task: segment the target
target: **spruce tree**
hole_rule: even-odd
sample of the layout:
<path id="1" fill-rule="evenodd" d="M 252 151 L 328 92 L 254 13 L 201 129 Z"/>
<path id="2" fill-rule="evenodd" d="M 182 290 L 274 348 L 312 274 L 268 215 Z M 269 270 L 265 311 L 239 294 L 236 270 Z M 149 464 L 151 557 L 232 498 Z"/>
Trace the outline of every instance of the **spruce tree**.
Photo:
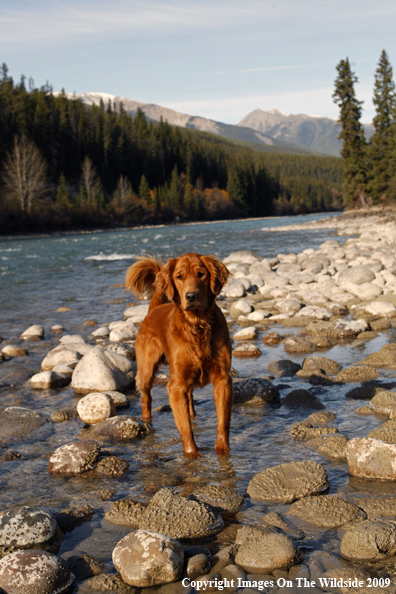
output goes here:
<path id="1" fill-rule="evenodd" d="M 395 89 L 395 85 L 393 81 L 392 70 L 386 51 L 382 50 L 377 70 L 376 70 L 373 102 L 376 108 L 376 115 L 373 120 L 375 130 L 369 144 L 370 170 L 368 189 L 373 202 L 377 203 L 388 196 L 392 176 L 391 167 L 392 153 L 394 148 L 393 143 L 392 125 L 396 107 Z"/>
<path id="2" fill-rule="evenodd" d="M 333 94 L 333 100 L 340 108 L 340 116 L 338 121 L 341 126 L 341 131 L 338 137 L 342 142 L 341 154 L 343 165 L 343 195 L 344 203 L 348 208 L 361 206 L 367 204 L 366 197 L 367 150 L 364 132 L 360 119 L 362 102 L 357 100 L 355 93 L 354 84 L 359 81 L 351 70 L 348 58 L 341 60 L 337 67 L 338 76 L 335 81 L 335 90 Z"/>

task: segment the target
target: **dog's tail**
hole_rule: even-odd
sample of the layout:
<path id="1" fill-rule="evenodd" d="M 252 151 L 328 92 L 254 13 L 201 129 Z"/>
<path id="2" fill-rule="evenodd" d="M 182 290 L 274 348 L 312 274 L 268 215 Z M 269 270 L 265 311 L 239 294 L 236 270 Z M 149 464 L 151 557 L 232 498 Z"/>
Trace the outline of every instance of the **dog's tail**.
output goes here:
<path id="1" fill-rule="evenodd" d="M 164 265 L 162 260 L 158 259 L 153 256 L 145 256 L 141 257 L 138 257 L 136 262 L 127 270 L 125 281 L 126 289 L 131 291 L 136 296 L 139 298 L 149 298 L 153 296 L 155 291 L 155 285 L 154 285 L 157 274 L 161 271 Z"/>

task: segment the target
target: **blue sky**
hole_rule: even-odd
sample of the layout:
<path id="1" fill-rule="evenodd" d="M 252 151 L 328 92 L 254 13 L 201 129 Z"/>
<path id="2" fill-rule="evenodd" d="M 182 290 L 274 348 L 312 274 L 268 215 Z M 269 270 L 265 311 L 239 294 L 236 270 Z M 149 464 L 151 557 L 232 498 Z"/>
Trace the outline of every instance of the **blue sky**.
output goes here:
<path id="1" fill-rule="evenodd" d="M 375 72 L 381 51 L 385 48 L 396 71 L 396 2 L 391 0 L 113 0 L 2 0 L 0 6 L 0 62 L 6 62 L 15 81 L 23 74 L 34 79 L 37 87 L 49 80 L 55 91 L 84 92 L 106 92 L 142 102 L 159 104 L 182 112 L 235 124 L 252 110 L 276 108 L 289 113 L 305 113 L 337 118 L 338 110 L 331 97 L 336 73 L 335 66 L 342 58 L 349 57 L 359 81 L 356 90 L 358 98 L 364 101 L 363 122 L 373 118 L 372 92 Z"/>

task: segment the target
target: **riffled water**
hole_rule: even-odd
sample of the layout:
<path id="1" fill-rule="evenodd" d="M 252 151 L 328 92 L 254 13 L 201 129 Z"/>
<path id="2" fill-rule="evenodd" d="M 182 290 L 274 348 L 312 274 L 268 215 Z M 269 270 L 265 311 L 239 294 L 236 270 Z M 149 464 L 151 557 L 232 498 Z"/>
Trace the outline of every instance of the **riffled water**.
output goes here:
<path id="1" fill-rule="evenodd" d="M 0 239 L 0 335 L 3 339 L 0 347 L 7 343 L 20 344 L 19 334 L 34 322 L 45 327 L 44 341 L 24 343 L 30 355 L 0 362 L 0 411 L 11 405 L 24 406 L 50 415 L 59 409 L 76 405 L 78 400 L 70 388 L 59 390 L 32 390 L 27 382 L 31 374 L 39 372 L 41 360 L 60 340 L 50 329 L 53 324 L 61 324 L 68 334 L 82 334 L 88 342 L 94 342 L 90 336 L 93 328 L 83 323 L 92 318 L 100 324 L 122 319 L 126 305 L 135 301 L 122 285 L 126 271 L 135 257 L 144 254 L 154 254 L 165 259 L 191 251 L 223 257 L 236 250 L 252 250 L 262 257 L 272 257 L 279 253 L 299 252 L 334 237 L 332 231 L 265 232 L 265 228 L 302 222 L 322 215 L 171 226 L 44 237 Z M 393 485 L 350 479 L 345 463 L 330 462 L 302 442 L 293 441 L 289 434 L 292 424 L 309 416 L 309 412 L 261 406 L 238 406 L 234 408 L 231 430 L 231 456 L 220 458 L 213 453 L 216 429 L 216 417 L 211 386 L 195 393 L 198 418 L 194 425 L 194 434 L 203 457 L 196 460 L 185 459 L 171 413 L 156 413 L 153 419 L 153 435 L 130 443 L 103 443 L 103 451 L 122 457 L 130 463 L 128 474 L 119 479 L 101 478 L 90 474 L 68 479 L 51 477 L 48 471 L 48 457 L 59 446 L 77 439 L 89 438 L 89 432 L 78 419 L 55 424 L 52 434 L 38 441 L 27 439 L 9 443 L 0 440 L 0 454 L 7 449 L 18 450 L 20 459 L 0 463 L 0 511 L 14 505 L 27 505 L 56 512 L 75 504 L 88 503 L 96 510 L 93 520 L 67 534 L 60 552 L 63 557 L 84 552 L 98 557 L 111 568 L 111 550 L 129 530 L 108 524 L 103 517 L 114 501 L 126 497 L 145 502 L 162 486 L 173 486 L 187 496 L 197 485 L 220 484 L 234 487 L 244 493 L 251 477 L 265 468 L 293 460 L 315 460 L 325 465 L 329 475 L 330 493 L 371 492 L 393 492 Z M 316 388 L 316 393 L 326 407 L 337 415 L 335 423 L 339 431 L 350 437 L 363 437 L 385 419 L 375 416 L 359 416 L 352 411 L 364 402 L 344 398 L 353 385 Z M 338 361 L 343 366 L 354 364 L 387 342 L 396 340 L 395 329 L 390 329 L 369 342 L 351 341 L 317 353 Z M 254 360 L 233 359 L 233 366 L 242 378 L 266 376 L 268 362 L 286 358 L 301 363 L 305 356 L 285 354 L 282 346 L 268 347 L 261 342 L 263 331 L 256 342 L 263 354 Z M 337 531 L 326 533 L 312 528 L 306 532 L 305 551 L 324 550 L 338 554 L 339 538 Z M 252 503 L 246 497 L 246 504 L 233 523 L 257 522 L 264 511 L 285 511 L 289 507 Z M 304 380 L 294 377 L 275 381 L 284 397 L 292 388 L 313 388 Z M 153 408 L 167 403 L 166 388 L 156 385 L 153 392 Z M 132 391 L 128 394 L 131 408 L 118 412 L 140 416 L 139 396 Z M 236 529 L 232 524 L 217 538 L 224 543 L 231 542 Z M 101 501 L 100 494 L 104 489 L 114 489 L 114 496 L 108 501 Z M 297 333 L 298 329 L 270 326 L 282 334 Z M 384 372 L 383 382 L 393 382 L 393 372 Z"/>

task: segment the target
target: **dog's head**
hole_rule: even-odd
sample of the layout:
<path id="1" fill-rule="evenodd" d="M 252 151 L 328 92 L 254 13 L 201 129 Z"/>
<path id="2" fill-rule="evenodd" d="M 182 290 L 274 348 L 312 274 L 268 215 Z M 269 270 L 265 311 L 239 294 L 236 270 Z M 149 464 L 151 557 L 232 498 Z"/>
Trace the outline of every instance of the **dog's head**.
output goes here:
<path id="1" fill-rule="evenodd" d="M 203 310 L 209 307 L 227 281 L 230 273 L 223 263 L 218 258 L 211 256 L 204 256 L 194 253 L 189 253 L 177 258 L 170 259 L 158 275 L 155 282 L 156 289 L 167 296 L 167 300 L 176 302 L 184 310 Z"/>

